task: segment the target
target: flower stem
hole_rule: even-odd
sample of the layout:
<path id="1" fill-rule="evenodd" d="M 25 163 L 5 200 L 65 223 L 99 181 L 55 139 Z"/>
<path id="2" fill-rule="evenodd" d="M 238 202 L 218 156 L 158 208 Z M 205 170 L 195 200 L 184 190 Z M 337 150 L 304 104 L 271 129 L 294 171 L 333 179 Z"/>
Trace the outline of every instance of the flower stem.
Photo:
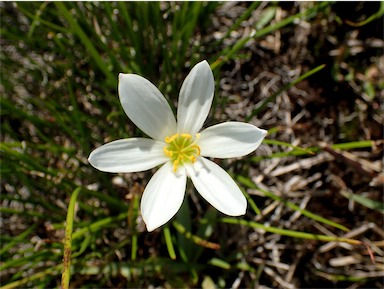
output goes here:
<path id="1" fill-rule="evenodd" d="M 71 259 L 72 231 L 73 233 L 73 223 L 75 212 L 75 205 L 78 195 L 82 188 L 78 187 L 73 192 L 71 196 L 70 201 L 68 208 L 66 223 L 65 238 L 64 244 L 63 267 L 61 286 L 61 288 L 66 289 L 70 288 L 69 287 Z"/>

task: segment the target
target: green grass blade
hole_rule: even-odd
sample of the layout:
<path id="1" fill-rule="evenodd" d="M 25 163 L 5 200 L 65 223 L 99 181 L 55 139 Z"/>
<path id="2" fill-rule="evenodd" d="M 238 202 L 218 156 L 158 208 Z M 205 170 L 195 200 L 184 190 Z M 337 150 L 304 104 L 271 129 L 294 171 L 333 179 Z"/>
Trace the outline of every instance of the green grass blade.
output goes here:
<path id="1" fill-rule="evenodd" d="M 249 158 L 251 161 L 257 163 L 264 159 L 279 158 L 294 156 L 312 155 L 322 150 L 320 147 L 316 147 L 302 148 L 283 142 L 267 139 L 266 138 L 263 142 L 267 144 L 275 145 L 279 145 L 293 148 L 293 150 L 273 153 L 267 156 L 257 156 Z M 359 141 L 351 142 L 336 144 L 331 145 L 331 148 L 336 149 L 342 150 L 346 150 L 366 148 L 373 148 L 375 145 L 380 143 L 380 141 L 377 142 L 370 140 L 366 141 Z"/>
<path id="2" fill-rule="evenodd" d="M 72 240 L 73 224 L 75 216 L 75 204 L 78 196 L 82 188 L 79 187 L 73 191 L 68 208 L 66 223 L 65 238 L 64 244 L 63 267 L 61 286 L 64 289 L 68 289 L 69 287 L 70 276 L 71 272 L 70 273 L 71 262 L 72 244 Z"/>
<path id="3" fill-rule="evenodd" d="M 176 259 L 176 255 L 173 244 L 172 239 L 172 237 L 168 225 L 165 225 L 163 229 L 164 236 L 166 245 L 169 255 L 172 260 L 174 260 Z"/>
<path id="4" fill-rule="evenodd" d="M 289 143 L 284 142 L 276 140 L 266 139 L 264 139 L 263 142 L 270 145 L 277 145 L 289 147 L 295 149 L 293 150 L 301 151 L 306 154 L 310 154 L 312 155 L 315 153 L 311 150 L 310 150 L 303 148 L 295 146 Z"/>
<path id="5" fill-rule="evenodd" d="M 122 213 L 117 216 L 111 217 L 107 217 L 100 220 L 94 222 L 89 225 L 75 231 L 72 236 L 72 240 L 77 239 L 84 236 L 85 234 L 89 233 L 93 233 L 103 229 L 106 226 L 112 223 L 116 223 L 123 220 L 127 218 L 128 212 L 123 212 L 125 213 Z"/>
<path id="6" fill-rule="evenodd" d="M 177 231 L 182 234 L 186 236 L 186 238 L 190 239 L 196 244 L 200 246 L 201 246 L 212 249 L 219 249 L 219 245 L 208 241 L 201 238 L 202 237 L 197 236 L 186 230 L 184 226 L 178 222 L 177 221 L 173 221 L 173 224 Z"/>
<path id="7" fill-rule="evenodd" d="M 249 195 L 249 194 L 244 191 L 243 190 L 243 194 L 244 194 L 246 198 L 248 203 L 252 209 L 255 213 L 257 215 L 261 215 L 261 211 L 260 210 L 256 204 L 253 200 Z"/>
<path id="8" fill-rule="evenodd" d="M 41 272 L 36 273 L 33 275 L 13 282 L 0 287 L 0 289 L 4 289 L 23 288 L 28 288 L 25 285 L 36 280 L 46 278 L 48 274 L 49 275 L 56 275 L 56 274 L 60 269 L 61 271 L 62 264 L 59 264 L 59 265 L 49 268 Z"/>
<path id="9" fill-rule="evenodd" d="M 255 228 L 261 229 L 268 232 L 282 235 L 297 238 L 305 239 L 310 240 L 314 240 L 328 242 L 344 242 L 355 245 L 362 245 L 361 241 L 355 240 L 356 239 L 343 238 L 332 236 L 314 234 L 303 232 L 291 230 L 283 229 L 275 227 L 266 226 L 262 224 L 256 222 L 233 218 L 223 218 L 219 220 L 224 223 L 242 225 L 250 227 Z"/>
<path id="10" fill-rule="evenodd" d="M 383 202 L 379 202 L 368 198 L 361 195 L 356 194 L 345 191 L 341 191 L 341 195 L 342 195 L 347 198 L 347 199 L 352 200 L 360 204 L 361 205 L 373 210 L 375 210 L 383 214 L 384 214 L 384 204 Z"/>

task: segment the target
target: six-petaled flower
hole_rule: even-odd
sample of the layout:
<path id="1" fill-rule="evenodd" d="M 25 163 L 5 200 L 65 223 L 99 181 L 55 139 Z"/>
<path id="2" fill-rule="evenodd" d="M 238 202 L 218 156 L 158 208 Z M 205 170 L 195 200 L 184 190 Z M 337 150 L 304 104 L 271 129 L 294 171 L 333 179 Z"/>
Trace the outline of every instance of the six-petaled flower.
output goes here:
<path id="1" fill-rule="evenodd" d="M 177 213 L 183 201 L 186 189 L 187 177 L 190 177 L 195 187 L 202 197 L 222 213 L 232 216 L 237 216 L 245 214 L 247 205 L 245 197 L 233 179 L 220 166 L 206 158 L 230 158 L 244 156 L 254 151 L 261 143 L 267 132 L 250 124 L 241 122 L 227 122 L 215 125 L 201 130 L 210 110 L 214 93 L 214 81 L 213 74 L 207 62 L 203 61 L 195 65 L 184 81 L 180 91 L 177 114 L 177 122 L 168 103 L 162 94 L 151 82 L 140 76 L 133 74 L 120 74 L 118 89 L 120 99 L 123 109 L 132 122 L 151 138 L 130 138 L 113 141 L 93 150 L 89 157 L 90 164 L 101 171 L 119 173 L 126 173 L 144 171 L 162 165 L 149 181 L 144 191 L 141 202 L 141 214 L 149 232 L 168 222 Z"/>

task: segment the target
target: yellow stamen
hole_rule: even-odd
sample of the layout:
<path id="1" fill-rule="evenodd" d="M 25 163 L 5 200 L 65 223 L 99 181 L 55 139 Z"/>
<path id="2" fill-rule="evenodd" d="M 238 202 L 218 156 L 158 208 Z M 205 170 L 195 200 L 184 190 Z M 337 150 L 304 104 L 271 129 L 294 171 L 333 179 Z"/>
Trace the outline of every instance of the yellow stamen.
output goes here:
<path id="1" fill-rule="evenodd" d="M 173 153 L 172 151 L 167 150 L 166 146 L 165 148 L 164 146 L 163 150 L 166 156 L 171 157 L 172 157 Z"/>
<path id="2" fill-rule="evenodd" d="M 192 155 L 188 157 L 192 162 L 193 164 L 196 160 L 196 157 Z"/>
<path id="3" fill-rule="evenodd" d="M 175 139 L 179 137 L 179 134 L 176 134 L 170 137 L 166 137 L 165 140 L 166 143 L 170 143 L 174 141 Z"/>

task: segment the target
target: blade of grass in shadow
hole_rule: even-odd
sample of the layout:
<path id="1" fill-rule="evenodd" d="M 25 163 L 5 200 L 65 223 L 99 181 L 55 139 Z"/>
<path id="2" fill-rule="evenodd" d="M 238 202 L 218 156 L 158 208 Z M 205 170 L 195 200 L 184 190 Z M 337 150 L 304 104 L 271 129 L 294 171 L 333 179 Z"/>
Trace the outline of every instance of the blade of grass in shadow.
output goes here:
<path id="1" fill-rule="evenodd" d="M 71 120 L 73 120 L 72 127 L 73 130 L 74 123 L 76 128 L 79 133 L 79 142 L 84 150 L 86 151 L 88 149 L 89 145 L 87 141 L 89 139 L 90 139 L 85 133 L 85 131 L 84 124 L 82 120 L 82 116 L 80 111 L 79 106 L 74 93 L 71 82 L 69 81 L 68 80 L 67 85 L 70 99 L 72 106 L 71 116 Z"/>
<path id="2" fill-rule="evenodd" d="M 309 19 L 316 16 L 318 12 L 320 12 L 328 6 L 333 4 L 332 3 L 324 2 L 318 2 L 320 3 L 315 5 L 315 6 L 304 11 L 288 17 L 272 25 L 266 27 L 257 31 L 249 36 L 243 38 L 238 41 L 231 47 L 229 47 L 223 51 L 217 59 L 212 63 L 211 68 L 213 70 L 220 68 L 225 62 L 231 59 L 235 56 L 238 51 L 245 47 L 248 41 L 252 39 L 257 39 L 265 36 L 288 25 L 293 23 L 298 19 L 302 18 Z"/>
<path id="3" fill-rule="evenodd" d="M 133 27 L 133 21 L 128 11 L 127 6 L 129 6 L 132 8 L 133 5 L 137 5 L 139 3 L 135 3 L 131 2 L 130 3 L 124 2 L 118 2 L 119 7 L 119 11 L 120 11 L 123 17 L 124 23 L 126 27 L 125 31 L 127 34 L 128 43 L 134 51 L 135 58 L 139 59 L 140 60 L 142 59 L 141 43 L 140 39 L 138 35 Z M 129 72 L 142 73 L 141 68 L 140 61 L 137 64 L 135 61 L 131 62 L 130 62 L 128 67 L 126 68 L 130 71 L 125 71 L 126 73 Z"/>
<path id="4" fill-rule="evenodd" d="M 384 2 L 382 1 L 380 1 L 380 7 L 379 11 L 378 11 L 366 19 L 361 21 L 357 23 L 351 21 L 347 19 L 345 22 L 349 25 L 356 27 L 364 26 L 365 25 L 376 19 L 381 17 L 384 13 Z"/>
<path id="5" fill-rule="evenodd" d="M 64 110 L 63 109 L 60 103 L 55 100 L 52 100 L 43 102 L 39 99 L 36 99 L 36 101 L 30 101 L 42 110 L 48 109 L 52 115 L 54 119 L 54 125 L 58 128 L 64 133 L 68 135 L 74 142 L 83 141 L 81 137 L 79 138 L 79 130 L 82 126 L 78 127 L 73 124 L 78 124 L 76 112 L 68 111 Z"/>
<path id="6" fill-rule="evenodd" d="M 8 243 L 3 243 L 3 246 L 0 251 L 0 255 L 4 256 L 3 254 L 9 250 L 10 248 L 14 247 L 17 243 L 21 243 L 26 241 L 26 237 L 30 234 L 36 229 L 36 225 L 33 225 L 18 235 L 11 238 L 10 242 Z M 2 234 L 2 240 L 4 238 L 4 234 Z"/>
<path id="7" fill-rule="evenodd" d="M 314 220 L 334 227 L 344 231 L 348 231 L 350 230 L 346 227 L 330 220 L 310 212 L 304 209 L 302 209 L 298 206 L 288 201 L 287 201 L 280 197 L 272 193 L 267 191 L 260 188 L 253 182 L 249 179 L 242 176 L 238 176 L 237 179 L 238 181 L 249 188 L 258 190 L 262 192 L 265 196 L 283 203 L 283 204 L 292 209 L 299 212 L 305 216 Z"/>
<path id="8" fill-rule="evenodd" d="M 279 95 L 284 91 L 285 91 L 307 78 L 321 70 L 325 67 L 325 64 L 324 64 L 310 70 L 299 77 L 295 80 L 285 85 L 280 89 L 267 98 L 260 104 L 254 109 L 253 109 L 251 113 L 246 119 L 247 122 L 253 117 L 258 114 L 266 107 L 268 103 L 274 101 L 278 95 Z"/>
<path id="9" fill-rule="evenodd" d="M 48 4 L 50 2 L 43 2 L 39 9 L 36 12 L 30 27 L 28 34 L 28 38 L 31 38 L 33 34 L 35 27 L 37 26 L 41 19 L 40 18 L 41 15 Z"/>
<path id="10" fill-rule="evenodd" d="M 29 10 L 22 5 L 25 3 L 17 3 L 17 8 L 26 16 L 34 21 L 47 26 L 48 27 L 56 31 L 62 32 L 63 33 L 67 33 L 68 29 L 59 25 L 55 24 L 40 17 L 43 10 L 35 12 L 37 13 L 35 14 L 31 13 L 31 11 L 27 11 Z M 28 33 L 28 37 L 33 37 L 34 29 Z M 36 27 L 37 25 L 33 26 Z M 45 2 L 48 3 L 50 2 Z"/>
<path id="11" fill-rule="evenodd" d="M 244 20 L 248 19 L 252 14 L 256 8 L 260 5 L 261 2 L 257 1 L 251 3 L 250 5 L 235 22 L 236 23 L 232 24 L 223 36 L 217 43 L 217 45 L 218 45 L 224 41 L 229 35 L 230 37 L 231 32 L 238 28 Z"/>
<path id="12" fill-rule="evenodd" d="M 108 70 L 108 66 L 103 60 L 98 52 L 92 43 L 92 42 L 78 24 L 77 21 L 67 9 L 64 2 L 54 2 L 54 3 L 58 9 L 68 22 L 70 25 L 73 33 L 77 35 L 92 57 L 101 71 L 103 72 L 106 77 L 109 84 L 112 84 L 116 82 L 115 78 L 112 73 Z"/>
<path id="13" fill-rule="evenodd" d="M 218 212 L 214 209 L 210 209 L 208 210 L 207 210 L 202 219 L 200 219 L 197 230 L 196 235 L 204 240 L 205 240 L 209 239 L 214 231 L 214 226 L 215 220 L 217 217 Z M 192 254 L 193 254 L 192 260 L 193 262 L 197 262 L 197 261 L 203 252 L 205 252 L 204 247 L 197 244 L 200 246 L 195 246 Z"/>
<path id="14" fill-rule="evenodd" d="M 38 252 L 34 252 L 30 249 L 27 249 L 30 251 L 26 257 L 21 257 L 16 259 L 12 259 L 8 260 L 0 265 L 0 271 L 3 271 L 9 268 L 14 268 L 24 266 L 25 264 L 29 264 L 32 262 L 34 262 L 48 260 L 59 255 L 56 251 L 52 250 L 47 250 Z"/>
<path id="15" fill-rule="evenodd" d="M 113 39 L 118 43 L 120 52 L 118 56 L 115 50 L 111 49 L 107 46 L 102 50 L 107 52 L 112 63 L 112 67 L 114 67 L 114 71 L 124 72 L 127 70 L 125 62 L 117 60 L 120 55 L 128 55 L 129 53 L 128 48 L 125 44 L 124 46 L 122 37 L 124 34 L 119 30 L 118 26 L 118 22 L 114 18 L 115 15 L 113 11 L 113 6 L 115 6 L 118 4 L 111 2 L 103 2 L 103 14 L 107 17 L 109 25 L 107 25 L 111 28 L 111 32 L 108 36 L 109 42 Z M 97 22 L 97 19 L 93 20 Z"/>
<path id="16" fill-rule="evenodd" d="M 78 196 L 81 190 L 80 186 L 74 190 L 71 196 L 69 206 L 68 204 L 68 209 L 66 223 L 65 237 L 63 255 L 63 270 L 62 275 L 61 288 L 65 289 L 69 289 L 69 284 L 71 272 L 70 273 L 71 262 L 72 244 L 72 240 L 73 224 L 75 216 L 75 204 Z"/>
<path id="17" fill-rule="evenodd" d="M 210 242 L 201 238 L 202 237 L 197 236 L 186 230 L 184 226 L 178 222 L 177 221 L 173 221 L 172 223 L 174 227 L 175 227 L 177 231 L 186 236 L 186 238 L 190 239 L 196 244 L 203 247 L 211 249 L 216 250 L 220 248 L 220 245 L 216 243 Z"/>
<path id="18" fill-rule="evenodd" d="M 183 67 L 186 59 L 187 51 L 190 46 L 190 42 L 194 31 L 197 26 L 197 22 L 203 3 L 198 1 L 196 2 L 183 2 L 179 10 L 175 12 L 175 16 L 172 29 L 173 33 L 173 39 L 172 44 L 173 54 L 175 57 L 175 63 L 177 67 Z"/>
<path id="19" fill-rule="evenodd" d="M 52 128 L 53 124 L 44 120 L 39 117 L 24 110 L 15 105 L 12 101 L 7 99 L 8 98 L 1 97 L 0 100 L 1 114 L 2 118 L 9 116 L 13 118 L 18 119 L 25 121 L 30 121 L 34 126 L 35 131 L 38 137 L 42 138 L 43 142 L 50 143 L 53 141 L 49 137 L 43 133 L 42 128 L 47 127 Z M 2 125 L 2 129 L 5 129 L 7 133 L 10 133 L 10 135 L 14 135 L 12 129 L 9 130 Z M 19 139 L 16 136 L 15 139 Z"/>
<path id="20" fill-rule="evenodd" d="M 184 227 L 186 231 L 191 231 L 192 227 L 192 223 L 190 211 L 190 206 L 189 199 L 185 198 L 176 216 L 175 220 L 179 223 Z M 193 256 L 192 253 L 194 249 L 195 245 L 194 243 L 179 232 L 177 232 L 176 238 L 179 250 L 183 250 L 182 256 L 185 256 L 185 262 L 189 262 Z"/>
<path id="21" fill-rule="evenodd" d="M 8 214 L 25 216 L 32 217 L 36 217 L 43 220 L 47 217 L 42 213 L 37 212 L 30 210 L 26 211 L 24 210 L 20 210 L 9 208 L 0 208 L 0 212 L 3 213 Z"/>
<path id="22" fill-rule="evenodd" d="M 41 272 L 35 273 L 34 275 L 26 277 L 20 280 L 18 280 L 3 286 L 0 289 L 4 289 L 23 288 L 28 288 L 25 285 L 29 283 L 38 279 L 42 279 L 46 277 L 48 275 L 56 275 L 62 268 L 62 263 L 58 265 L 53 267 L 51 267 Z"/>
<path id="23" fill-rule="evenodd" d="M 81 228 L 74 232 L 72 236 L 72 240 L 82 237 L 86 234 L 89 233 L 93 233 L 102 229 L 108 225 L 113 224 L 111 223 L 115 224 L 127 218 L 128 213 L 126 212 L 119 214 L 118 216 L 108 217 L 102 219 L 94 222 L 85 227 Z"/>
<path id="24" fill-rule="evenodd" d="M 120 200 L 108 195 L 107 194 L 92 190 L 89 190 L 85 188 L 83 188 L 83 193 L 89 195 L 87 196 L 95 197 L 101 201 L 106 202 L 111 208 L 112 209 L 119 211 L 127 211 L 128 209 L 128 205 Z"/>
<path id="25" fill-rule="evenodd" d="M 35 158 L 26 153 L 17 151 L 15 149 L 9 148 L 8 144 L 6 143 L 0 143 L 0 151 L 4 152 L 7 154 L 7 158 L 19 161 L 20 162 L 24 165 L 25 169 L 29 171 L 35 171 L 42 172 L 47 175 L 49 175 L 53 177 L 57 176 L 58 172 L 57 170 L 53 170 L 52 168 L 46 168 L 44 165 L 37 162 Z"/>

